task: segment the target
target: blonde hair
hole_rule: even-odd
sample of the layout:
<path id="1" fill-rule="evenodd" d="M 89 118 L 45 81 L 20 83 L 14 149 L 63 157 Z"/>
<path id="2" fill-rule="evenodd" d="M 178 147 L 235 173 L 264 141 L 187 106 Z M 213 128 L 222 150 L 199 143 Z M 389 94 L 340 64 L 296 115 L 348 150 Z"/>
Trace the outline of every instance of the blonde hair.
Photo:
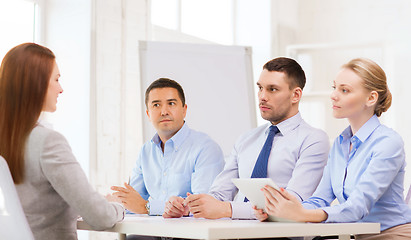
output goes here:
<path id="1" fill-rule="evenodd" d="M 376 91 L 378 94 L 378 98 L 374 112 L 378 117 L 384 112 L 388 110 L 391 105 L 392 101 L 392 96 L 388 88 L 386 77 L 386 75 L 382 68 L 372 60 L 364 58 L 356 58 L 343 65 L 342 68 L 350 69 L 360 77 L 363 81 L 363 85 L 367 90 L 372 91 Z"/>

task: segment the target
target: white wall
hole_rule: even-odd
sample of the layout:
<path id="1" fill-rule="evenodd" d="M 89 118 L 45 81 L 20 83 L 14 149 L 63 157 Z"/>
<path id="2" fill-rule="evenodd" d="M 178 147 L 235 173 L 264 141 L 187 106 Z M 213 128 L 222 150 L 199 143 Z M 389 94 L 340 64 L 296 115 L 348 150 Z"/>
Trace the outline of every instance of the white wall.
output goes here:
<path id="1" fill-rule="evenodd" d="M 131 170 L 135 163 L 142 144 L 142 115 L 141 102 L 144 98 L 140 94 L 138 40 L 146 40 L 148 32 L 147 26 L 148 22 L 148 0 L 124 0 L 120 1 L 104 0 L 92 0 L 91 57 L 91 108 L 90 135 L 91 141 L 90 168 L 91 172 L 90 179 L 100 192 L 109 192 L 110 186 L 122 184 L 128 180 Z M 93 233 L 92 239 L 113 239 L 114 234 Z"/>
<path id="2" fill-rule="evenodd" d="M 380 45 L 383 50 L 381 54 L 373 54 L 368 51 L 355 50 L 360 54 L 380 56 L 375 59 L 383 68 L 386 72 L 390 89 L 393 95 L 393 103 L 390 109 L 382 115 L 382 121 L 400 133 L 405 142 L 405 148 L 407 156 L 411 155 L 411 128 L 407 122 L 411 115 L 409 110 L 408 90 L 411 86 L 407 69 L 411 66 L 411 47 L 409 43 L 411 39 L 411 17 L 409 13 L 411 9 L 411 2 L 406 0 L 391 1 L 379 0 L 365 0 L 361 1 L 351 0 L 344 1 L 334 0 L 314 0 L 310 1 L 298 0 L 287 1 L 275 0 L 272 8 L 273 18 L 276 14 L 278 18 L 273 22 L 273 32 L 278 33 L 277 41 L 273 41 L 276 50 L 273 55 L 284 55 L 288 45 L 315 44 L 364 44 L 363 50 L 372 44 Z M 325 72 L 332 66 L 340 66 L 345 62 L 339 62 L 338 57 L 323 59 L 322 64 L 314 66 L 314 70 Z M 411 181 L 409 172 L 405 181 L 407 187 Z M 327 116 L 325 121 L 332 121 L 331 116 Z M 336 75 L 331 75 L 329 81 L 331 86 L 332 78 Z M 340 52 L 344 55 L 349 50 Z M 343 127 L 340 123 L 338 131 Z M 312 79 L 317 82 L 320 79 Z M 408 157 L 408 163 L 411 163 Z"/>
<path id="3" fill-rule="evenodd" d="M 93 3 L 92 50 L 91 104 L 92 108 L 91 130 L 92 146 L 91 161 L 93 165 L 91 174 L 93 182 L 104 188 L 114 183 L 118 184 L 128 180 L 129 173 L 141 146 L 141 119 L 143 111 L 140 107 L 140 102 L 142 98 L 139 93 L 139 73 L 138 40 L 146 40 L 147 30 L 147 1 L 123 1 L 97 0 Z"/>

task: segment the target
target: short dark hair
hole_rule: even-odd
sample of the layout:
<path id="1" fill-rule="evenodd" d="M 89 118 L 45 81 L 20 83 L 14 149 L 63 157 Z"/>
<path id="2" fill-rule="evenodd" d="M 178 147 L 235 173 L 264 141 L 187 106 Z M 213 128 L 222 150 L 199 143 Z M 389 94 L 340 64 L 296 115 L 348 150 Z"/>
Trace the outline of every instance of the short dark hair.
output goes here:
<path id="1" fill-rule="evenodd" d="M 263 69 L 265 69 L 269 71 L 274 71 L 281 72 L 287 75 L 287 77 L 290 81 L 289 80 L 290 89 L 295 87 L 299 87 L 302 89 L 304 88 L 306 81 L 305 73 L 304 72 L 301 66 L 294 60 L 289 58 L 283 57 L 278 57 L 267 62 L 263 67 Z"/>
<path id="2" fill-rule="evenodd" d="M 158 88 L 173 88 L 177 90 L 183 106 L 185 106 L 185 97 L 183 89 L 179 83 L 178 83 L 174 80 L 167 78 L 159 78 L 150 84 L 145 93 L 145 104 L 148 109 L 148 104 L 149 94 L 151 91 L 152 90 Z"/>

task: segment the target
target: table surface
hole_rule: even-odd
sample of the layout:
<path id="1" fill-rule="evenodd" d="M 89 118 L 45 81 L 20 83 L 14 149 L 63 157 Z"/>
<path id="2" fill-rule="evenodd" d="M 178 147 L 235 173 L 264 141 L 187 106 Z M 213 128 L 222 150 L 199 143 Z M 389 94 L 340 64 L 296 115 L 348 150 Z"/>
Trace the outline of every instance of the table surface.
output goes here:
<path id="1" fill-rule="evenodd" d="M 220 219 L 216 220 L 198 219 L 191 217 L 186 217 L 174 219 L 165 219 L 160 216 L 134 215 L 127 215 L 125 219 L 121 222 L 116 224 L 113 228 L 104 231 L 109 232 L 116 232 L 122 234 L 132 234 L 152 236 L 158 236 L 179 238 L 202 239 L 222 239 L 245 238 L 285 237 L 322 236 L 332 235 L 345 236 L 356 234 L 368 234 L 380 232 L 380 223 L 293 223 L 271 222 L 260 222 L 257 220 L 242 220 Z M 76 227 L 80 230 L 93 230 L 90 226 L 82 220 L 79 220 Z"/>

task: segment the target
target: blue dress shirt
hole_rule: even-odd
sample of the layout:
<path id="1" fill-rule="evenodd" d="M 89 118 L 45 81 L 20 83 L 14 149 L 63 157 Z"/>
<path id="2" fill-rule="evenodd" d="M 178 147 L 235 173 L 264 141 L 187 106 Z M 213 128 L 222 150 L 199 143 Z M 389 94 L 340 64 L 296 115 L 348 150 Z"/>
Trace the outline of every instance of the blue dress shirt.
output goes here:
<path id="1" fill-rule="evenodd" d="M 375 114 L 353 135 L 350 127 L 346 128 L 336 139 L 329 155 L 329 159 L 321 181 L 313 196 L 303 203 L 304 207 L 310 209 L 321 208 L 328 214 L 327 222 L 380 222 L 382 231 L 391 227 L 411 222 L 411 209 L 404 203 L 403 192 L 404 168 L 406 164 L 402 138 L 393 130 L 381 124 Z M 330 204 L 337 197 L 338 205 L 330 206 Z M 353 145 L 350 153 L 350 143 Z"/>
<path id="2" fill-rule="evenodd" d="M 321 178 L 324 166 L 326 165 L 329 148 L 329 140 L 327 134 L 323 131 L 312 127 L 305 122 L 301 117 L 299 112 L 296 115 L 276 125 L 280 131 L 274 137 L 273 143 L 267 166 L 267 177 L 272 179 L 279 186 L 287 189 L 301 200 L 308 199 L 312 194 L 316 188 Z M 232 218 L 237 219 L 250 219 L 255 218 L 253 209 L 250 202 L 244 202 L 244 196 L 230 180 L 234 178 L 250 178 L 256 162 L 262 148 L 266 140 L 271 124 L 265 124 L 244 134 L 237 140 L 222 172 L 217 177 L 210 190 L 210 194 L 220 201 L 231 201 L 232 211 Z"/>
<path id="3" fill-rule="evenodd" d="M 206 134 L 192 130 L 184 123 L 183 127 L 170 139 L 165 143 L 163 152 L 161 146 L 161 141 L 157 133 L 150 141 L 143 145 L 135 167 L 133 169 L 130 184 L 145 200 L 149 199 L 150 207 L 150 215 L 163 215 L 165 202 L 172 196 L 177 196 L 186 197 L 187 191 L 194 194 L 203 193 L 207 193 L 214 179 L 221 171 L 224 165 L 224 158 L 223 153 L 219 145 L 215 142 Z"/>

